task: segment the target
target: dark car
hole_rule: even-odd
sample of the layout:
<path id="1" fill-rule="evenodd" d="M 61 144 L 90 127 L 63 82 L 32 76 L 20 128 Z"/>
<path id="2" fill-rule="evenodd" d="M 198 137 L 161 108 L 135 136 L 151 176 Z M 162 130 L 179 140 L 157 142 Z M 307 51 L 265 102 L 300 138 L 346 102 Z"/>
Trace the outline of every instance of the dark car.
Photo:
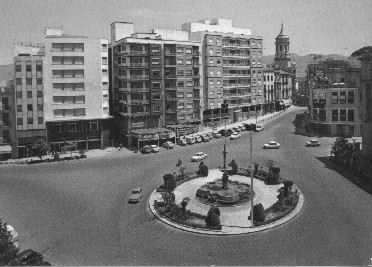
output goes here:
<path id="1" fill-rule="evenodd" d="M 230 129 L 226 129 L 226 132 L 225 129 L 222 129 L 218 132 L 223 136 L 225 136 L 226 134 L 227 137 L 231 135 L 232 133 L 233 135 L 233 130 Z"/>
<path id="2" fill-rule="evenodd" d="M 152 152 L 152 150 L 151 146 L 146 145 L 141 148 L 141 153 L 146 154 L 148 154 Z"/>
<path id="3" fill-rule="evenodd" d="M 248 124 L 245 124 L 246 131 L 256 131 L 256 124 L 252 123 Z"/>

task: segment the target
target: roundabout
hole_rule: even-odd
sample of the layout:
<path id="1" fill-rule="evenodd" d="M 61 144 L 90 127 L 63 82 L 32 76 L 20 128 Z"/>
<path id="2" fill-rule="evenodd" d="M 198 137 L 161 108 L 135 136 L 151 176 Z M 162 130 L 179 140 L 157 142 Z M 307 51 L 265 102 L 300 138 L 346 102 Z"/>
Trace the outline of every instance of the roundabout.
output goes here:
<path id="1" fill-rule="evenodd" d="M 282 217 L 269 223 L 258 226 L 252 227 L 252 223 L 249 217 L 251 210 L 250 201 L 245 201 L 246 198 L 242 197 L 243 201 L 236 205 L 217 205 L 220 212 L 220 218 L 221 230 L 216 230 L 200 227 L 200 223 L 207 215 L 212 205 L 208 203 L 200 201 L 200 194 L 196 194 L 200 188 L 214 188 L 223 184 L 217 179 L 221 177 L 221 171 L 217 169 L 209 171 L 208 176 L 195 178 L 179 184 L 174 190 L 174 203 L 180 203 L 186 198 L 188 199 L 187 210 L 194 215 L 205 215 L 198 218 L 199 224 L 185 224 L 179 221 L 171 219 L 163 215 L 155 204 L 163 201 L 162 193 L 155 190 L 151 193 L 149 200 L 149 206 L 153 214 L 161 221 L 173 227 L 189 232 L 213 235 L 237 235 L 244 234 L 266 230 L 283 224 L 295 217 L 300 211 L 304 202 L 303 194 L 296 187 L 296 193 L 298 200 L 295 207 L 289 213 Z M 266 210 L 274 205 L 277 201 L 278 191 L 284 184 L 268 185 L 258 179 L 254 178 L 254 204 L 261 203 Z M 250 191 L 249 186 L 250 177 L 239 175 L 231 175 L 229 178 L 229 184 L 238 186 L 242 192 Z"/>

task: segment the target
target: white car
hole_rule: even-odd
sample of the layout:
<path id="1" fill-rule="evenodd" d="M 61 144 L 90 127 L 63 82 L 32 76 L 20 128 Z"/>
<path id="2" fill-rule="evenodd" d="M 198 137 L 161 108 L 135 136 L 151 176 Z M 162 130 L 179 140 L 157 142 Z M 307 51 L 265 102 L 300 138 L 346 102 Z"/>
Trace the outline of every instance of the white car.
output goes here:
<path id="1" fill-rule="evenodd" d="M 150 146 L 151 148 L 151 152 L 155 153 L 159 152 L 159 147 L 156 145 L 152 145 Z"/>
<path id="2" fill-rule="evenodd" d="M 274 141 L 270 141 L 269 143 L 265 144 L 264 144 L 263 148 L 266 149 L 278 149 L 280 148 L 280 144 Z"/>
<path id="3" fill-rule="evenodd" d="M 238 138 L 241 137 L 241 134 L 237 132 L 235 132 L 230 136 L 230 140 L 233 140 Z"/>
<path id="4" fill-rule="evenodd" d="M 304 145 L 307 147 L 313 147 L 320 146 L 320 144 L 318 140 L 314 139 L 313 139 L 309 141 Z"/>
<path id="5" fill-rule="evenodd" d="M 254 131 L 258 132 L 263 130 L 264 129 L 264 125 L 260 124 L 257 124 L 256 126 L 256 130 Z"/>
<path id="6" fill-rule="evenodd" d="M 197 153 L 193 156 L 191 158 L 191 162 L 198 161 L 202 160 L 207 158 L 209 156 L 205 153 L 203 152 L 199 152 Z"/>
<path id="7" fill-rule="evenodd" d="M 128 200 L 129 203 L 136 203 L 140 201 L 140 200 L 143 196 L 143 189 L 140 187 L 133 189 L 130 196 Z"/>
<path id="8" fill-rule="evenodd" d="M 213 131 L 212 134 L 213 138 L 221 138 L 221 134 L 217 131 Z"/>

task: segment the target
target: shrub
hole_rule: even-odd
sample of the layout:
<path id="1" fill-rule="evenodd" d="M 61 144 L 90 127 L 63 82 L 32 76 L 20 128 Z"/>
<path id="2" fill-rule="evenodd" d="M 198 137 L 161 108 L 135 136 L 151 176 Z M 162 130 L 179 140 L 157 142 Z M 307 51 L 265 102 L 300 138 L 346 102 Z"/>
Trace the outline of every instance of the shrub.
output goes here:
<path id="1" fill-rule="evenodd" d="M 208 176 L 209 170 L 208 172 L 208 168 L 202 161 L 200 165 L 199 164 L 199 169 L 198 173 L 199 175 L 204 177 Z"/>
<path id="2" fill-rule="evenodd" d="M 85 151 L 83 150 L 79 150 L 79 154 L 81 155 L 85 155 Z"/>
<path id="3" fill-rule="evenodd" d="M 59 153 L 55 152 L 57 153 L 54 153 L 54 161 L 59 161 L 60 159 Z"/>
<path id="4" fill-rule="evenodd" d="M 207 215 L 207 216 L 206 220 L 205 218 L 206 226 L 213 229 L 221 229 L 222 227 L 221 225 L 219 215 L 220 217 L 220 212 L 218 208 L 216 207 L 211 207 Z"/>
<path id="5" fill-rule="evenodd" d="M 174 175 L 169 173 L 163 176 L 165 188 L 166 189 L 173 191 L 176 186 L 177 186 L 177 182 Z"/>
<path id="6" fill-rule="evenodd" d="M 265 219 L 265 213 L 263 205 L 260 203 L 253 206 L 253 214 L 254 222 L 263 222 Z"/>
<path id="7" fill-rule="evenodd" d="M 232 168 L 229 173 L 232 175 L 236 174 L 238 173 L 238 169 L 239 169 L 237 164 L 235 160 L 234 159 L 227 165 L 230 166 Z"/>

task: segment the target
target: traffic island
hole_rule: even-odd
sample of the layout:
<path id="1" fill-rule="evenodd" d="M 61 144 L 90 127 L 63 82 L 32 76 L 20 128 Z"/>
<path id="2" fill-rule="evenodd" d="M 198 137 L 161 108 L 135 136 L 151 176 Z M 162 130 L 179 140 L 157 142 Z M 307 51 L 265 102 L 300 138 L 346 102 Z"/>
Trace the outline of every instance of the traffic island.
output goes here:
<path id="1" fill-rule="evenodd" d="M 177 181 L 173 190 L 167 190 L 163 188 L 154 190 L 150 196 L 149 203 L 150 208 L 155 217 L 167 224 L 176 228 L 190 232 L 215 235 L 234 235 L 245 234 L 260 231 L 272 228 L 287 222 L 296 216 L 300 211 L 304 202 L 303 196 L 299 189 L 292 183 L 267 184 L 261 179 L 254 178 L 254 209 L 255 227 L 252 227 L 252 223 L 250 217 L 251 206 L 249 201 L 250 197 L 242 197 L 242 202 L 236 205 L 239 202 L 229 203 L 219 203 L 218 199 L 211 202 L 206 202 L 200 201 L 200 195 L 197 194 L 200 188 L 204 188 L 208 185 L 216 186 L 216 182 L 221 178 L 221 170 L 215 169 L 209 171 L 207 176 L 203 177 L 196 175 L 190 179 L 184 173 L 184 180 L 181 184 Z M 244 192 L 248 192 L 250 177 L 239 174 L 234 174 L 229 177 L 229 185 L 247 185 L 247 188 L 240 188 L 237 194 Z M 257 208 L 260 204 L 262 207 L 260 213 Z M 208 195 L 211 199 L 214 196 Z"/>

